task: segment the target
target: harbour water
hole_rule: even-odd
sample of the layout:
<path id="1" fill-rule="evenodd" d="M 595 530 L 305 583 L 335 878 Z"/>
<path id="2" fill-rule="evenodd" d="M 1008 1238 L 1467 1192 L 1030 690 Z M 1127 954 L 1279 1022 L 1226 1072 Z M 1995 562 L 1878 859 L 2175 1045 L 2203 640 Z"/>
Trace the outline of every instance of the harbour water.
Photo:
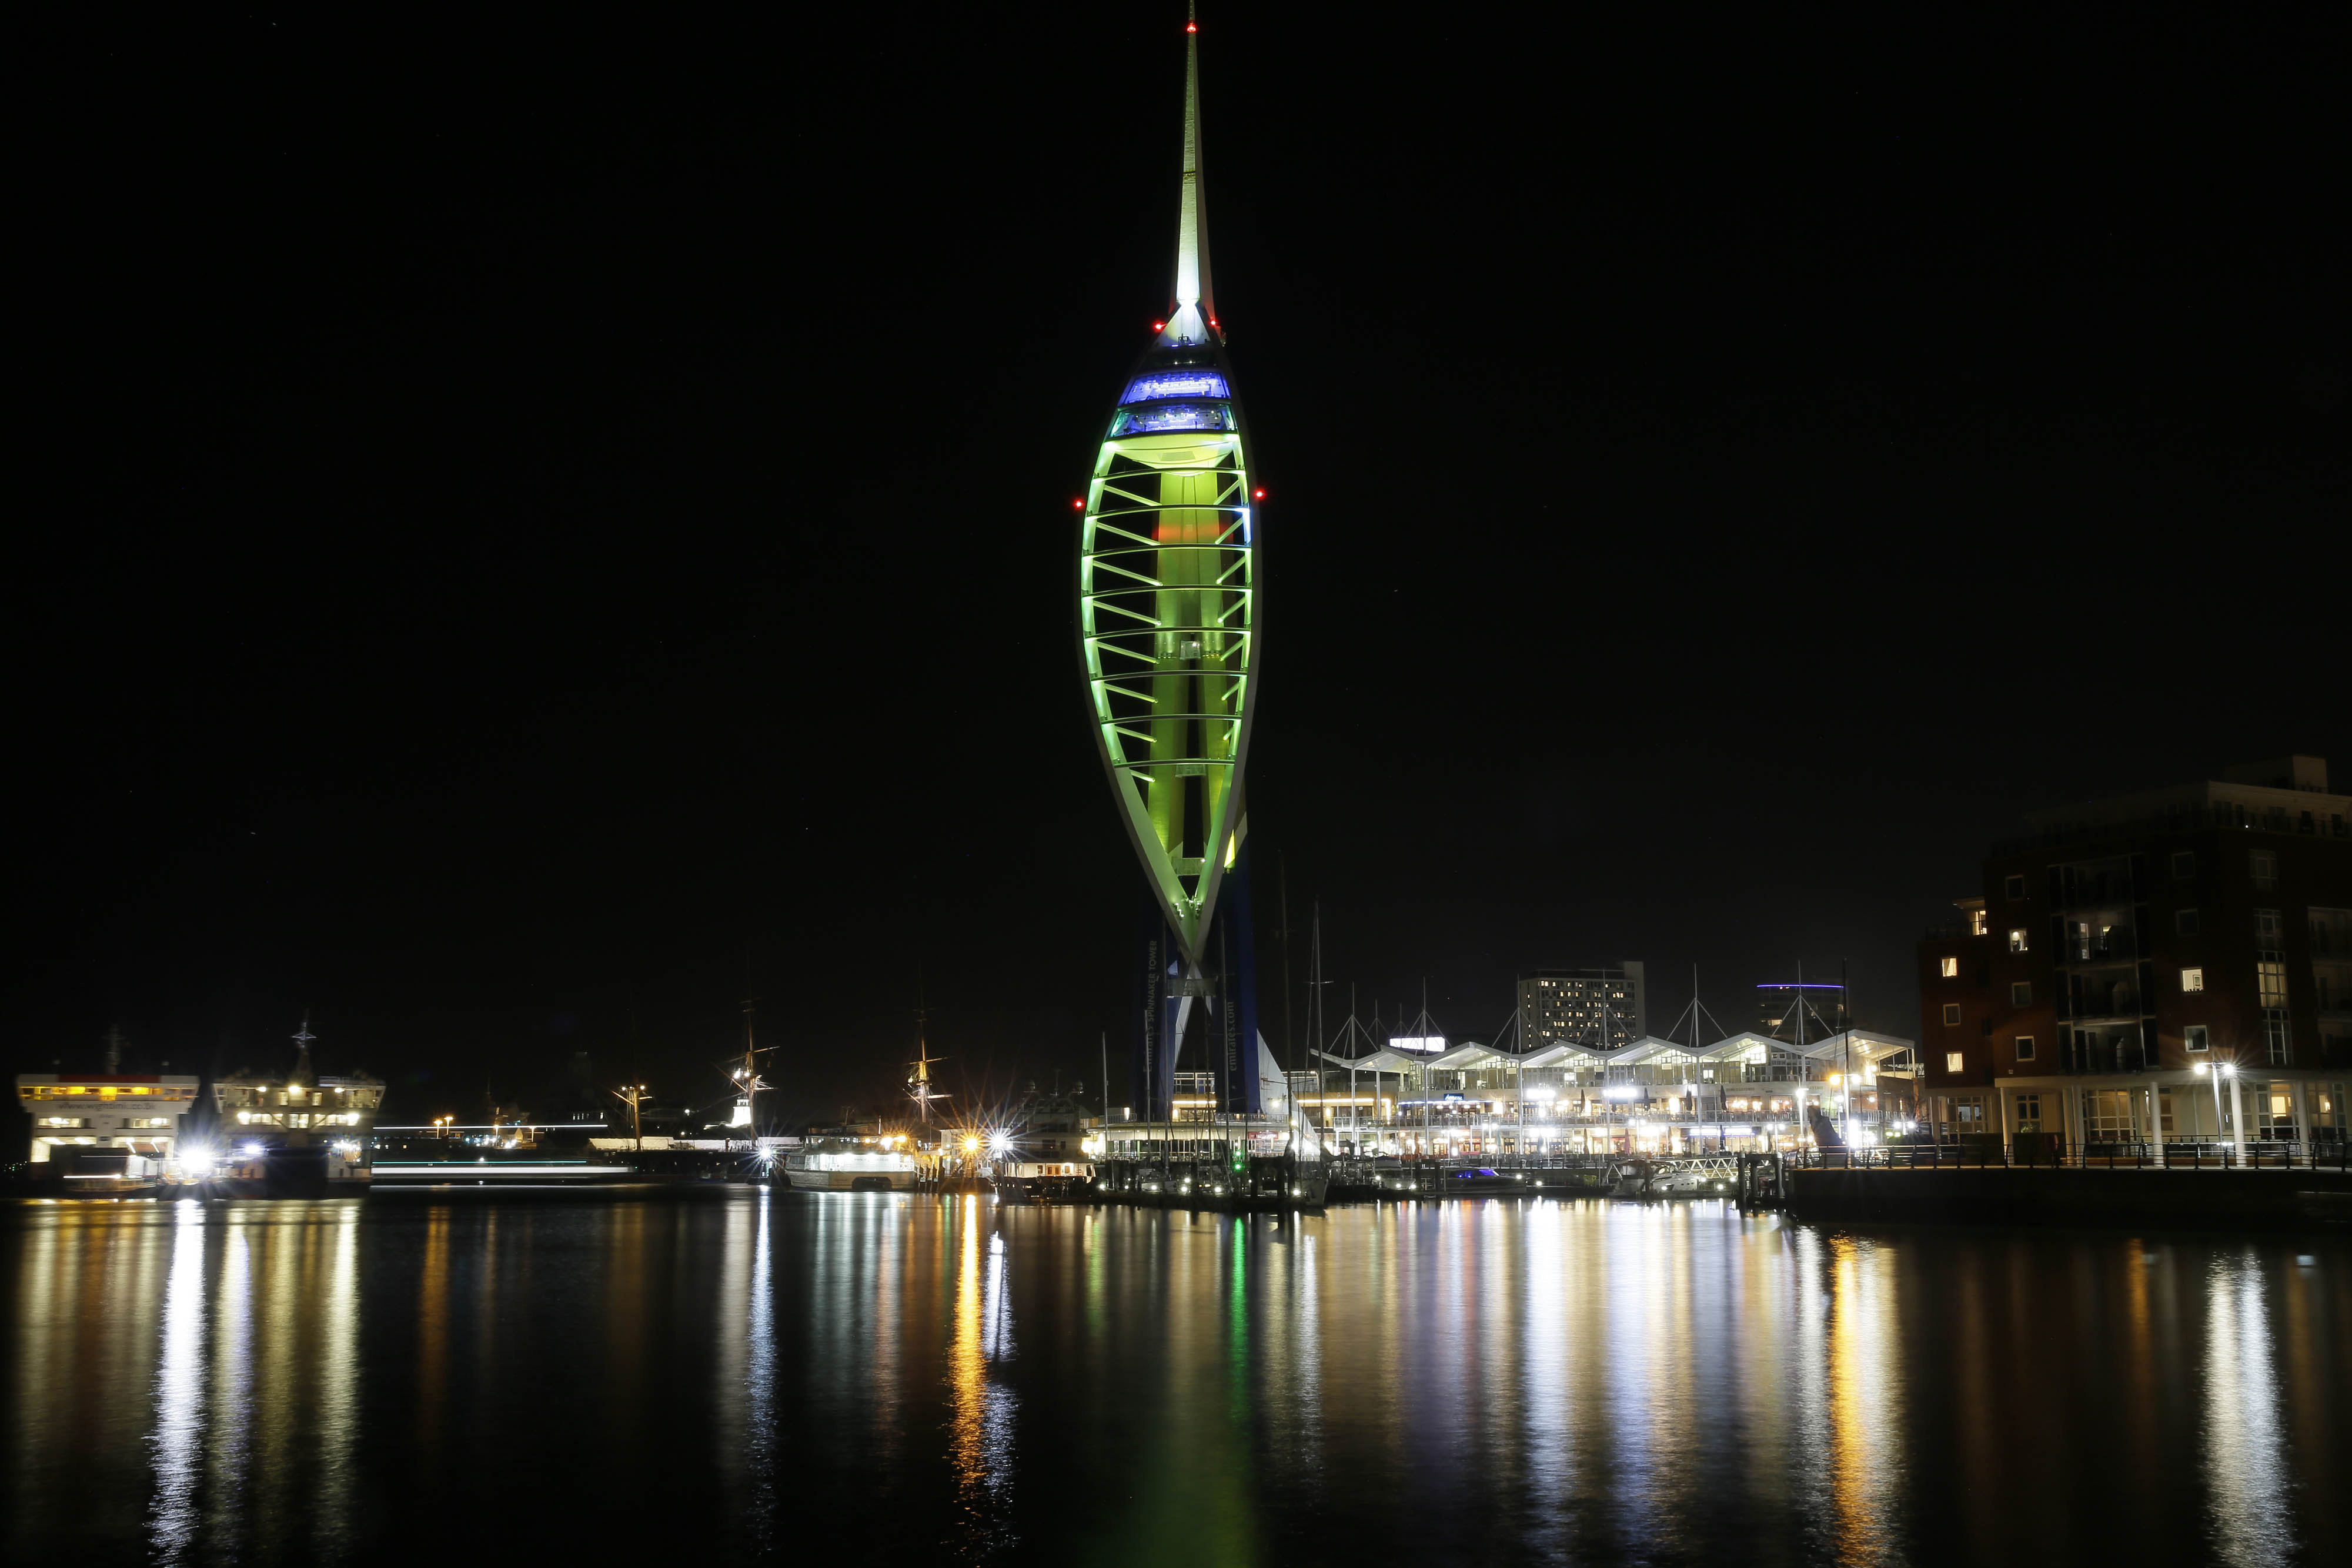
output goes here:
<path id="1" fill-rule="evenodd" d="M 565 1559 L 1150 1564 L 1616 1563 L 2346 1563 L 2352 1550 L 2352 1245 L 2339 1239 L 1813 1228 L 1717 1204 L 1475 1200 L 1339 1207 L 1304 1218 L 719 1187 L 462 1197 L 420 1192 L 309 1203 L 24 1203 L 0 1212 L 7 1377 L 0 1552 L 8 1562 L 336 1563 L 561 1553 Z"/>

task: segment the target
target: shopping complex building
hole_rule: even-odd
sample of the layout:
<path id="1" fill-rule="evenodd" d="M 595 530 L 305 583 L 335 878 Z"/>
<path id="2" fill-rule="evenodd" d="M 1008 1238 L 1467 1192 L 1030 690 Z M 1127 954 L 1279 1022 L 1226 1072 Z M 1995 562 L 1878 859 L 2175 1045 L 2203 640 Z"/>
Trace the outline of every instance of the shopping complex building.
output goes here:
<path id="1" fill-rule="evenodd" d="M 2172 1143 L 2315 1145 L 2345 1138 L 2344 1091 L 2352 1082 L 2352 797 L 2330 792 L 2324 759 L 2293 757 L 2225 771 L 2224 778 L 2037 814 L 2028 836 L 1996 845 L 1984 862 L 1979 892 L 1958 901 L 1960 922 L 1928 933 L 1919 946 L 1924 1115 L 1941 1137 L 1997 1136 L 2012 1148 L 2021 1134 L 2080 1149 Z"/>
<path id="2" fill-rule="evenodd" d="M 1324 1053 L 1318 1071 L 1296 1085 L 1302 1113 L 1337 1151 L 1372 1154 L 1560 1154 L 1737 1152 L 1787 1148 L 1818 1141 L 1865 1145 L 1915 1131 L 1916 1064 L 1913 1040 L 1856 1028 L 1802 1043 L 1746 1030 L 1705 1046 L 1646 1036 L 1613 1049 L 1559 1042 L 1517 1053 L 1473 1042 L 1428 1057 L 1381 1049 L 1352 1059 Z"/>

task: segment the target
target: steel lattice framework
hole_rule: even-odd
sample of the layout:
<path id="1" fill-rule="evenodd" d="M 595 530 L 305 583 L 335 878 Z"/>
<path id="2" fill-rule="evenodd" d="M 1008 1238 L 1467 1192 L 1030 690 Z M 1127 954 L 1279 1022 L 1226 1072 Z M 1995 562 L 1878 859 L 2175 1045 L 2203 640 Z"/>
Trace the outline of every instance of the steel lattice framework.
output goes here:
<path id="1" fill-rule="evenodd" d="M 1133 841 L 1189 966 L 1197 973 L 1220 887 L 1244 838 L 1244 777 L 1258 661 L 1255 507 L 1244 427 L 1211 292 L 1201 150 L 1196 28 L 1188 26 L 1182 183 L 1174 303 L 1112 410 L 1083 504 L 1077 586 L 1083 653 L 1098 745 Z"/>

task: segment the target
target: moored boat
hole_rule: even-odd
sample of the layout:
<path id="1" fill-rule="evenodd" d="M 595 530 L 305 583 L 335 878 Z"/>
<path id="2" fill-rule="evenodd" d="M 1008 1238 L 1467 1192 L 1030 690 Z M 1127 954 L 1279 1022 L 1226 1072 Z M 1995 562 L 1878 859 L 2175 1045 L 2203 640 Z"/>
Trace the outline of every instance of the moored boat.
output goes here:
<path id="1" fill-rule="evenodd" d="M 795 1191 L 909 1191 L 915 1184 L 915 1162 L 912 1154 L 901 1151 L 864 1148 L 815 1147 L 787 1151 L 781 1162 L 789 1186 Z"/>

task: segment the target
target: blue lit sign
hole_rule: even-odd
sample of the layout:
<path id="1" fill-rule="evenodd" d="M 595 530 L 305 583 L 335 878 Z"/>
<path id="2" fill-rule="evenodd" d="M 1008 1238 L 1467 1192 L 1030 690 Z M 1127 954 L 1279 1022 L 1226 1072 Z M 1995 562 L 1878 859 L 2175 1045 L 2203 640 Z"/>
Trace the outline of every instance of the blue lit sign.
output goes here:
<path id="1" fill-rule="evenodd" d="M 1232 395 L 1225 379 L 1213 371 L 1187 370 L 1142 375 L 1133 379 L 1121 400 L 1122 405 L 1176 397 L 1225 399 Z"/>

